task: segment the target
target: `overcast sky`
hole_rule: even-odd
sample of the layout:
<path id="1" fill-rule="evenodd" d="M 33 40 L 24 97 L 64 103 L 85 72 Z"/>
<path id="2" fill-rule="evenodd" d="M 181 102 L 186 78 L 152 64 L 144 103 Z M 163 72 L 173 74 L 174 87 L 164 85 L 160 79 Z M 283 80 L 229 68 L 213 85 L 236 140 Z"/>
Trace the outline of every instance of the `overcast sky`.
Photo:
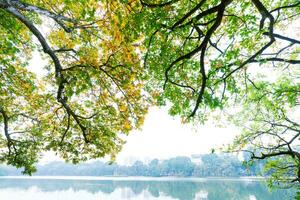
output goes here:
<path id="1" fill-rule="evenodd" d="M 210 123 L 196 127 L 191 125 L 181 124 L 180 118 L 174 118 L 168 115 L 167 110 L 165 109 L 152 108 L 147 116 L 142 130 L 132 132 L 127 138 L 127 142 L 118 157 L 118 161 L 127 162 L 130 157 L 142 159 L 163 158 L 173 157 L 182 155 L 189 156 L 192 154 L 209 153 L 212 148 L 220 147 L 224 144 L 228 144 L 238 132 L 236 128 L 232 127 L 220 128 L 216 127 Z"/>

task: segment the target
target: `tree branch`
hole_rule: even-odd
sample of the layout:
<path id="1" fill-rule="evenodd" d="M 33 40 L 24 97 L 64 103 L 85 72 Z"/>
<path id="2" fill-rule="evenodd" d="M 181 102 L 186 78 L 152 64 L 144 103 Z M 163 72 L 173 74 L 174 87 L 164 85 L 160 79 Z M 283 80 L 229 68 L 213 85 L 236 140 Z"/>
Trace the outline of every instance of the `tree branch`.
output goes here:
<path id="1" fill-rule="evenodd" d="M 55 77 L 57 82 L 58 88 L 57 95 L 57 99 L 63 106 L 68 114 L 70 114 L 76 122 L 78 126 L 79 126 L 81 130 L 86 143 L 88 143 L 86 127 L 81 124 L 81 122 L 75 113 L 70 107 L 67 103 L 67 97 L 64 96 L 64 93 L 65 85 L 67 82 L 62 72 L 63 72 L 63 68 L 58 58 L 55 53 L 51 48 L 44 37 L 41 33 L 30 20 L 29 20 L 23 15 L 15 8 L 11 6 L 8 6 L 5 10 L 14 16 L 18 19 L 35 35 L 42 46 L 44 52 L 49 55 L 54 63 L 55 69 Z"/>

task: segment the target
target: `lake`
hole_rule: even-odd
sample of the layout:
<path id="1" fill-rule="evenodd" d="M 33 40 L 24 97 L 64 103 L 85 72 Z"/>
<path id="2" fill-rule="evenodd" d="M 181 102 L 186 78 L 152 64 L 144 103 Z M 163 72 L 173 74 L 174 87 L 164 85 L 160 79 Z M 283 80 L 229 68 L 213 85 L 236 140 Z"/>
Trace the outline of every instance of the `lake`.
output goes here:
<path id="1" fill-rule="evenodd" d="M 295 192 L 291 190 L 282 190 L 270 191 L 262 180 L 256 179 L 219 179 L 213 178 L 209 179 L 195 178 L 154 178 L 132 177 L 119 178 L 103 177 L 34 177 L 30 178 L 24 177 L 0 177 L 0 194 L 1 200 L 127 200 L 125 199 L 134 200 L 288 200 L 293 198 Z"/>

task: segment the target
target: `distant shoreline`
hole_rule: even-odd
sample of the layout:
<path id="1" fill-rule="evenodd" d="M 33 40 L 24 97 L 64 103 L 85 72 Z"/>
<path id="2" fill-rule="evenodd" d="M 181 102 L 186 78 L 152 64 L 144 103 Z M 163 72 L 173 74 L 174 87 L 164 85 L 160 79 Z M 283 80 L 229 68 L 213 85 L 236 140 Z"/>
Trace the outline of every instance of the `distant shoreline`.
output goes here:
<path id="1" fill-rule="evenodd" d="M 31 179 L 44 180 L 42 179 L 49 180 L 97 180 L 101 181 L 102 180 L 123 181 L 194 181 L 198 182 L 213 181 L 217 180 L 240 181 L 260 181 L 265 180 L 269 177 L 254 176 L 234 177 L 186 177 L 170 176 L 158 177 L 136 176 L 25 176 L 19 175 L 21 176 L 0 176 L 0 179 Z"/>

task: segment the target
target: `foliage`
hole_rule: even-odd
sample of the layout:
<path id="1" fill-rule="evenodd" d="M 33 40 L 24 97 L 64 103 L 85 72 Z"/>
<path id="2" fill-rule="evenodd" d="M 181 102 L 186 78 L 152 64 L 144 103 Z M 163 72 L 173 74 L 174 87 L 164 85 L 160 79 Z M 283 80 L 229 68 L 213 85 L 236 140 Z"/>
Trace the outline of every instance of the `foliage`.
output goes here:
<path id="1" fill-rule="evenodd" d="M 270 185 L 278 185 L 282 186 L 287 183 L 290 184 L 290 182 L 296 184 L 298 180 L 299 158 L 299 142 L 300 127 L 297 122 L 298 114 L 295 114 L 297 109 L 297 91 L 299 91 L 299 83 L 296 83 L 289 79 L 279 79 L 276 83 L 257 82 L 255 86 L 248 88 L 248 93 L 247 100 L 244 104 L 244 107 L 237 116 L 232 118 L 238 126 L 243 127 L 242 132 L 236 139 L 229 149 L 230 150 L 237 149 L 247 151 L 251 154 L 250 159 L 266 159 L 265 171 L 271 173 Z M 251 144 L 251 149 L 246 149 L 250 146 Z"/>
<path id="2" fill-rule="evenodd" d="M 161 106 L 169 101 L 173 104 L 169 112 L 174 115 L 179 114 L 185 117 L 198 115 L 202 119 L 206 119 L 210 111 L 228 106 L 233 103 L 233 97 L 242 95 L 245 84 L 251 85 L 252 78 L 250 74 L 253 63 L 265 63 L 269 65 L 273 61 L 279 69 L 281 63 L 293 64 L 299 64 L 297 41 L 279 36 L 276 31 L 281 29 L 285 24 L 298 20 L 298 15 L 290 16 L 299 12 L 299 1 L 293 1 L 208 1 L 187 1 L 171 1 L 167 4 L 154 5 L 144 1 L 142 10 L 137 17 L 142 25 L 136 26 L 142 28 L 141 32 L 149 33 L 145 36 L 145 44 L 148 48 L 144 58 L 145 65 L 158 83 L 158 93 L 157 100 Z M 295 5 L 288 9 L 280 8 L 287 5 Z M 267 49 L 275 54 L 264 54 Z M 289 50 L 287 58 L 284 50 Z M 274 15 L 275 20 L 267 14 Z M 259 22 L 262 14 L 262 22 L 267 21 L 263 23 Z M 288 43 L 286 49 L 281 49 Z M 277 55 L 276 51 L 283 50 Z M 160 92 L 163 86 L 164 92 Z"/>
<path id="3" fill-rule="evenodd" d="M 147 48 L 144 57 L 144 64 L 153 79 L 149 90 L 154 93 L 154 97 L 159 105 L 164 105 L 168 103 L 171 107 L 169 111 L 171 115 L 180 115 L 183 122 L 193 121 L 198 122 L 204 122 L 211 116 L 218 115 L 235 123 L 243 132 L 230 147 L 226 148 L 227 151 L 247 151 L 251 154 L 250 161 L 257 159 L 267 159 L 266 169 L 272 176 L 271 183 L 275 185 L 284 181 L 289 184 L 299 184 L 300 170 L 300 162 L 298 142 L 299 138 L 299 81 L 299 46 L 300 42 L 295 31 L 299 29 L 299 16 L 300 2 L 296 0 L 280 1 L 251 0 L 243 1 L 222 0 L 210 1 L 202 0 L 198 1 L 149 1 L 143 0 L 141 10 L 135 17 L 141 32 L 146 33 L 144 44 Z"/>
<path id="4" fill-rule="evenodd" d="M 12 0 L 10 1 L 0 1 L 0 36 L 0 86 L 1 90 L 0 105 L 0 120 L 4 128 L 4 135 L 0 135 L 1 160 L 17 167 L 25 167 L 24 173 L 30 174 L 35 171 L 34 163 L 38 160 L 40 151 L 54 151 L 68 161 L 77 162 L 109 155 L 113 158 L 124 142 L 119 134 L 128 134 L 132 129 L 139 128 L 143 122 L 147 109 L 150 104 L 149 98 L 142 91 L 146 75 L 142 70 L 137 52 L 139 48 L 139 39 L 137 35 L 129 34 L 126 25 L 130 19 L 126 17 L 131 9 L 135 9 L 134 3 L 129 7 L 114 1 L 74 0 L 40 1 L 31 0 L 21 1 Z M 43 58 L 48 60 L 48 64 L 45 69 L 35 63 L 37 71 L 46 71 L 45 77 L 38 77 L 27 69 L 28 61 L 38 52 L 42 53 Z"/>

